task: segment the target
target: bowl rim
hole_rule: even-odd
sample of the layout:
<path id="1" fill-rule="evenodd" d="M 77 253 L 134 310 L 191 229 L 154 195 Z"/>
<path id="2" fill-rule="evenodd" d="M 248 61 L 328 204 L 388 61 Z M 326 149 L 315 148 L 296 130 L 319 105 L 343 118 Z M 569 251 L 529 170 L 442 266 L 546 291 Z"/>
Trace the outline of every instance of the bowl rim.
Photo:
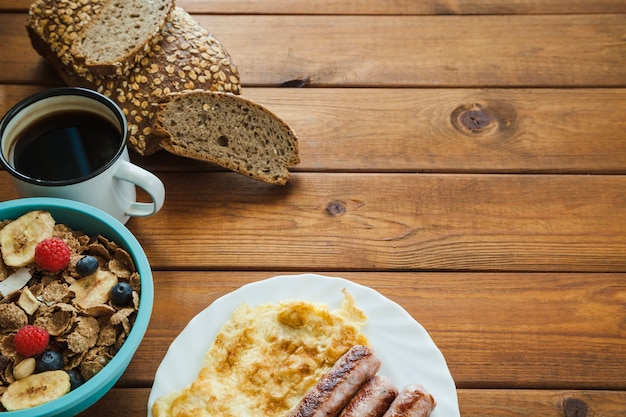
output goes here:
<path id="1" fill-rule="evenodd" d="M 124 343 L 105 367 L 84 384 L 72 391 L 55 400 L 30 408 L 22 410 L 0 412 L 0 416 L 21 417 L 31 417 L 47 415 L 60 415 L 71 410 L 73 414 L 78 414 L 92 405 L 109 391 L 125 371 L 141 342 L 149 324 L 153 307 L 154 293 L 154 288 L 151 268 L 145 252 L 136 238 L 125 225 L 104 211 L 84 203 L 59 198 L 43 197 L 30 197 L 0 202 L 0 212 L 6 210 L 19 210 L 23 212 L 17 216 L 32 210 L 66 210 L 82 213 L 105 225 L 122 238 L 122 242 L 115 238 L 114 242 L 127 250 L 135 262 L 137 270 L 140 274 L 141 289 L 140 304 L 133 326 Z M 107 233 L 101 234 L 108 238 Z"/>

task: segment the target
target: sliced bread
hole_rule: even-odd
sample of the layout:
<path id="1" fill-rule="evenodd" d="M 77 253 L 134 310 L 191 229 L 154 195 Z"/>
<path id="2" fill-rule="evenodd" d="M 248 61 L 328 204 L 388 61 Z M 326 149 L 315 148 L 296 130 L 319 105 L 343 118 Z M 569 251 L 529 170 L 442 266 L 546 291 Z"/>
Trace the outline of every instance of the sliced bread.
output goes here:
<path id="1" fill-rule="evenodd" d="M 282 185 L 286 184 L 290 177 L 288 168 L 299 163 L 298 146 L 298 138 L 292 129 L 278 117 L 263 106 L 237 95 L 198 90 L 173 93 L 163 99 L 156 115 L 155 132 L 164 136 L 161 146 L 170 152 L 182 156 L 213 163 L 264 182 Z"/>
<path id="2" fill-rule="evenodd" d="M 138 62 L 161 40 L 160 33 L 167 21 L 170 14 L 174 7 L 174 0 L 107 0 L 102 6 L 100 10 L 81 31 L 73 42 L 70 51 L 74 58 L 82 62 L 93 73 L 105 75 L 122 74 Z"/>

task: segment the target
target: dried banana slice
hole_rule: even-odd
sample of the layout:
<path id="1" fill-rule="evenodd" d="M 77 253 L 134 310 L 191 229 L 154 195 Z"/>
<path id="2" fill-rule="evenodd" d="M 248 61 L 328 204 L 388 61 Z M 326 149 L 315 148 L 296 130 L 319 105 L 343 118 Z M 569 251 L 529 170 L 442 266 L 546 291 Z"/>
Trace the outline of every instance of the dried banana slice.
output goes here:
<path id="1" fill-rule="evenodd" d="M 62 370 L 48 371 L 31 375 L 12 383 L 1 397 L 1 404 L 9 411 L 20 410 L 37 406 L 53 400 L 62 396 L 70 391 L 70 381 L 68 373 Z"/>
<path id="2" fill-rule="evenodd" d="M 74 292 L 75 296 L 75 303 L 80 307 L 85 309 L 106 303 L 109 299 L 111 290 L 118 282 L 117 276 L 109 271 L 99 270 L 92 274 L 77 281 L 70 286 L 69 290 Z"/>
<path id="3" fill-rule="evenodd" d="M 41 241 L 52 236 L 54 231 L 55 221 L 49 212 L 41 210 L 36 210 L 27 213 L 9 223 L 5 227 L 0 230 L 0 245 L 3 258 L 6 265 L 13 267 L 22 267 L 34 262 L 36 245 Z"/>

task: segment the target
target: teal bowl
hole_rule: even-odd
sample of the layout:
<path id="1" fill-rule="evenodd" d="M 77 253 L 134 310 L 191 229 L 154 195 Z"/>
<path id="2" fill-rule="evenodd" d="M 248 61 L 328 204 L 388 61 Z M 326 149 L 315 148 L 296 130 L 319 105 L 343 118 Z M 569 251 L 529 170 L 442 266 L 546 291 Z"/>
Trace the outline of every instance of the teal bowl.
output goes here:
<path id="1" fill-rule="evenodd" d="M 99 400 L 115 385 L 127 368 L 146 332 L 152 312 L 154 296 L 153 278 L 148 260 L 140 244 L 131 232 L 120 222 L 108 214 L 94 207 L 74 201 L 54 198 L 39 198 L 35 197 L 13 200 L 0 203 L 0 220 L 16 218 L 32 210 L 48 210 L 57 222 L 65 224 L 76 230 L 81 230 L 91 236 L 100 234 L 127 250 L 133 258 L 140 277 L 141 286 L 140 303 L 135 322 L 126 340 L 120 349 L 106 366 L 94 376 L 79 387 L 59 398 L 44 404 L 29 409 L 7 412 L 0 412 L 0 417 L 8 417 L 73 416 L 84 411 Z M 115 414 L 115 410 L 110 410 Z"/>

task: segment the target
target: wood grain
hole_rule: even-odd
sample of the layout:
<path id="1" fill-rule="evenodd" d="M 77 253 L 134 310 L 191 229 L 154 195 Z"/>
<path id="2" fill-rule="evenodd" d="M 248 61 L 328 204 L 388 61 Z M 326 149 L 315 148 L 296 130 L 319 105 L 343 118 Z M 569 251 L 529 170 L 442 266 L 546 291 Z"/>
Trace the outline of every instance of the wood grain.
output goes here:
<path id="1" fill-rule="evenodd" d="M 621 109 L 626 106 L 626 89 L 346 89 L 338 88 L 308 89 L 246 88 L 243 95 L 263 105 L 285 120 L 299 134 L 301 161 L 294 171 L 335 172 L 395 172 L 620 174 L 626 172 L 626 141 L 622 140 L 622 132 L 626 132 L 626 120 Z M 178 171 L 183 163 L 187 169 L 215 170 L 215 166 L 187 161 L 166 154 L 141 158 L 134 155 L 136 161 L 149 169 Z M 48 88 L 41 86 L 0 85 L 0 113 L 4 114 L 11 106 L 32 93 Z M 484 124 L 470 120 L 468 124 L 463 124 L 463 117 L 481 117 L 487 117 Z"/>
<path id="2" fill-rule="evenodd" d="M 563 417 L 597 416 L 616 417 L 621 416 L 626 408 L 626 395 L 622 392 L 607 391 L 561 390 L 462 390 L 458 391 L 461 416 L 466 417 L 526 417 L 530 416 Z"/>
<path id="3" fill-rule="evenodd" d="M 240 0 L 178 0 L 177 4 L 192 13 L 223 14 L 333 14 L 337 15 L 350 14 L 408 15 L 415 14 L 534 14 L 557 13 L 622 13 L 626 12 L 626 5 L 620 0 L 510 0 L 505 2 L 498 0 L 423 0 L 419 1 L 409 0 L 355 0 L 348 2 L 339 2 L 328 0 L 282 0 L 264 1 Z M 0 0 L 0 10 L 13 11 L 26 11 L 33 0 Z"/>
<path id="4" fill-rule="evenodd" d="M 26 14 L 20 13 L 0 13 L 0 45 L 2 45 L 3 58 L 0 67 L 0 84 L 9 83 L 20 83 L 42 84 L 47 85 L 60 83 L 60 79 L 36 52 L 33 48 L 28 37 L 25 27 L 26 19 Z"/>
<path id="5" fill-rule="evenodd" d="M 461 415 L 465 417 L 523 417 L 534 416 L 557 417 L 578 417 L 582 415 L 579 410 L 586 410 L 589 416 L 616 417 L 623 417 L 623 411 L 626 407 L 626 397 L 622 392 L 606 391 L 579 391 L 557 390 L 536 391 L 532 390 L 483 390 L 459 389 L 458 393 Z M 122 406 L 126 415 L 145 416 L 149 392 L 148 388 L 115 388 L 101 400 L 100 407 L 93 407 L 83 413 L 78 417 L 109 417 L 112 410 L 117 410 Z"/>
<path id="6" fill-rule="evenodd" d="M 624 86 L 626 79 L 623 69 L 626 46 L 623 36 L 626 15 L 572 15 L 506 16 L 417 16 L 396 17 L 388 16 L 198 16 L 198 20 L 222 41 L 239 67 L 244 85 L 277 85 L 293 79 L 308 79 L 312 85 L 329 86 L 458 86 L 470 87 L 503 86 L 513 87 L 520 86 Z M 232 27 L 245 27 L 247 31 L 234 31 Z"/>
<path id="7" fill-rule="evenodd" d="M 626 42 L 623 36 L 626 14 L 609 15 L 391 16 L 295 16 L 273 15 L 198 15 L 197 19 L 225 45 L 239 69 L 244 86 L 276 86 L 294 80 L 305 80 L 312 86 L 376 87 L 605 87 L 623 87 L 626 83 Z M 25 15 L 4 13 L 0 17 L 0 44 L 9 46 L 5 56 L 12 57 L 0 66 L 0 81 L 16 83 L 48 83 L 54 80 L 30 45 L 24 29 Z"/>
<path id="8" fill-rule="evenodd" d="M 620 132 L 626 132 L 626 121 L 620 109 L 626 105 L 626 89 L 344 89 L 306 89 L 295 91 L 291 89 L 247 88 L 243 94 L 269 108 L 288 122 L 301 137 L 302 162 L 296 170 L 371 171 L 414 172 L 419 171 L 472 172 L 522 172 L 623 173 L 626 168 L 626 142 L 620 139 Z M 474 118 L 484 116 L 482 125 Z"/>
<path id="9" fill-rule="evenodd" d="M 581 271 L 619 272 L 626 270 L 626 223 L 623 217 L 625 176 L 466 175 L 456 174 L 295 174 L 287 187 L 272 187 L 233 173 L 168 173 L 159 173 L 166 184 L 167 200 L 162 212 L 151 218 L 130 220 L 129 225 L 146 249 L 156 269 L 290 269 L 313 270 L 321 267 L 342 270 L 376 270 Z M 7 173 L 2 173 L 1 199 L 8 199 L 15 195 Z"/>
<path id="10" fill-rule="evenodd" d="M 315 269 L 321 266 L 332 269 L 384 269 L 598 271 L 623 271 L 626 267 L 626 223 L 622 214 L 626 177 L 610 176 L 460 175 L 392 174 L 381 176 L 366 174 L 297 174 L 286 188 L 273 188 L 231 173 L 195 174 L 163 173 L 169 200 L 159 215 L 148 219 L 134 219 L 130 223 L 152 257 L 155 267 L 219 269 Z"/>
<path id="11" fill-rule="evenodd" d="M 427 15 L 434 14 L 438 15 L 461 14 L 530 14 L 563 13 L 566 9 L 568 13 L 620 13 L 626 11 L 625 5 L 618 0 L 605 0 L 601 1 L 583 0 L 566 2 L 562 0 L 513 0 L 504 2 L 496 0 L 487 1 L 473 0 L 427 0 L 423 1 L 401 0 L 383 0 L 379 1 L 365 0 L 359 0 L 347 2 L 339 2 L 327 0 L 315 0 L 311 1 L 295 0 L 276 0 L 269 2 L 258 2 L 247 0 L 216 0 L 212 1 L 198 0 L 182 0 L 178 2 L 188 10 L 196 13 L 289 14 L 325 14 L 342 15 L 346 14 L 407 15 Z"/>

